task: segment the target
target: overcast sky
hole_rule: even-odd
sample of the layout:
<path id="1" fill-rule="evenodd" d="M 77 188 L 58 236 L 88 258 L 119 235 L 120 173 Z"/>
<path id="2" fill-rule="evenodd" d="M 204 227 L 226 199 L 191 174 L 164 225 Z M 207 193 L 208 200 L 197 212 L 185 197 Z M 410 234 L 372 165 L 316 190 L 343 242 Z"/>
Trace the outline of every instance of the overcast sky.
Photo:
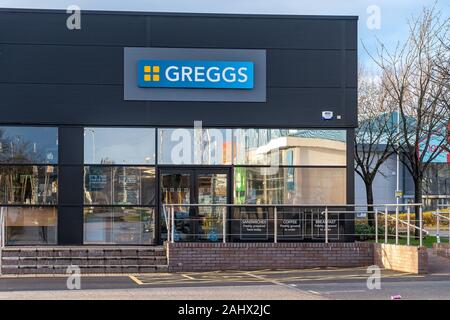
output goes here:
<path id="1" fill-rule="evenodd" d="M 244 13 L 294 14 L 313 15 L 359 15 L 359 54 L 361 62 L 368 65 L 370 60 L 360 45 L 363 41 L 370 50 L 374 50 L 375 37 L 378 37 L 391 47 L 398 41 L 405 38 L 408 30 L 407 21 L 413 15 L 418 15 L 424 6 L 432 6 L 436 0 L 125 0 L 0 0 L 0 7 L 29 8 L 53 8 L 64 9 L 71 5 L 77 5 L 83 10 L 108 10 L 182 12 Z M 381 24 L 380 28 L 367 28 L 367 22 L 373 12 L 374 5 L 380 9 Z M 450 0 L 437 0 L 437 5 L 442 13 L 448 17 L 450 13 Z"/>

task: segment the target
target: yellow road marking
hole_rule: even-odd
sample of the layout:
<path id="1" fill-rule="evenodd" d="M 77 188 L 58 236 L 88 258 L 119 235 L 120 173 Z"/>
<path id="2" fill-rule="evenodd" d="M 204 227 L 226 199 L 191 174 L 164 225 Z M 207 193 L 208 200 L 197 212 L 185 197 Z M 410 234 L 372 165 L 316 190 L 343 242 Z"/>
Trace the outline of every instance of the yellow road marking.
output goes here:
<path id="1" fill-rule="evenodd" d="M 367 279 L 368 275 L 364 273 L 344 274 L 331 275 L 327 271 L 324 275 L 321 270 L 313 274 L 308 275 L 302 274 L 305 270 L 302 272 L 287 270 L 279 272 L 269 272 L 266 269 L 265 272 L 247 272 L 237 271 L 223 272 L 219 271 L 209 272 L 183 273 L 185 274 L 176 273 L 172 273 L 137 276 L 130 276 L 131 279 L 140 285 L 164 284 L 166 285 L 170 284 L 215 283 L 228 283 L 232 282 L 245 283 L 270 282 L 276 282 L 282 284 L 297 281 L 301 282 L 308 281 L 351 280 Z M 423 275 L 417 275 L 409 273 L 389 273 L 387 274 L 382 274 L 382 278 L 423 278 Z M 278 277 L 276 275 L 293 273 L 296 272 L 300 274 L 284 277 Z M 335 271 L 352 271 L 348 269 L 344 270 L 332 270 Z M 271 275 L 275 275 L 274 277 L 267 277 Z"/>
<path id="2" fill-rule="evenodd" d="M 144 283 L 137 278 L 138 277 L 132 276 L 130 274 L 129 278 L 133 280 L 133 281 L 139 285 L 143 285 Z"/>

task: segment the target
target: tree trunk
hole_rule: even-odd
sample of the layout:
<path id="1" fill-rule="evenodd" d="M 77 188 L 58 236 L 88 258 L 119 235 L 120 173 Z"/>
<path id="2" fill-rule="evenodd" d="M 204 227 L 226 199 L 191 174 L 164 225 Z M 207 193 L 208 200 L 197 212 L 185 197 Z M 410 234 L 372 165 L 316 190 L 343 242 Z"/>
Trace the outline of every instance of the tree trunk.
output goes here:
<path id="1" fill-rule="evenodd" d="M 373 209 L 373 194 L 372 183 L 365 182 L 366 193 L 367 207 L 368 215 L 367 213 L 368 222 L 369 226 L 373 226 L 375 225 Z"/>
<path id="2" fill-rule="evenodd" d="M 415 203 L 422 203 L 422 180 L 419 176 L 418 178 L 414 178 L 414 185 L 415 189 L 414 200 Z M 420 206 L 416 206 L 415 209 L 415 223 L 416 227 L 420 228 L 419 214 L 420 210 Z M 415 237 L 418 238 L 419 236 L 419 230 L 415 228 Z"/>

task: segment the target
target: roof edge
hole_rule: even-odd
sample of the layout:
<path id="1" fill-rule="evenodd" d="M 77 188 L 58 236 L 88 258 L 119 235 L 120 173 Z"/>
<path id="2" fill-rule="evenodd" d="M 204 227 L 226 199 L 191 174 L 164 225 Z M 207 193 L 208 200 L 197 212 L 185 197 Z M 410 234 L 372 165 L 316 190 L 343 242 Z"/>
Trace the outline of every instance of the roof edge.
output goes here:
<path id="1" fill-rule="evenodd" d="M 126 15 L 149 16 L 176 16 L 209 17 L 213 16 L 217 17 L 240 18 L 238 17 L 255 18 L 268 18 L 291 19 L 302 19 L 309 20 L 313 19 L 324 20 L 358 20 L 359 16 L 335 15 L 296 15 L 274 14 L 270 14 L 228 13 L 210 12 L 206 13 L 186 12 L 174 12 L 156 11 L 152 12 L 142 11 L 121 11 L 99 10 L 82 10 L 82 13 L 96 15 L 94 14 L 103 15 Z M 53 13 L 66 14 L 66 9 L 44 9 L 22 8 L 0 8 L 0 12 L 21 13 Z"/>

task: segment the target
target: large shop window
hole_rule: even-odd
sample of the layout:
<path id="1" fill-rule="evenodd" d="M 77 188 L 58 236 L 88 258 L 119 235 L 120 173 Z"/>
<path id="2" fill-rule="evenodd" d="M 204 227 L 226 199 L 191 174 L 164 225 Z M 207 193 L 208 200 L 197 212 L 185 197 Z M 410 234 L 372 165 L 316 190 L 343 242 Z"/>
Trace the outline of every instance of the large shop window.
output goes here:
<path id="1" fill-rule="evenodd" d="M 134 207 L 85 207 L 84 212 L 85 226 L 84 224 L 85 243 L 124 244 L 147 244 L 152 243 L 153 239 L 155 222 L 154 221 L 154 208 Z"/>
<path id="2" fill-rule="evenodd" d="M 0 128 L 0 201 L 1 213 L 5 226 L 6 235 L 5 239 L 6 245 L 56 244 L 58 183 L 58 128 L 42 127 L 16 127 L 6 126 Z"/>
<path id="3" fill-rule="evenodd" d="M 84 146 L 85 156 L 84 179 L 84 244 L 153 244 L 155 240 L 155 227 L 154 212 L 156 192 L 155 181 L 155 129 L 131 128 L 85 128 L 85 142 Z"/>
<path id="4" fill-rule="evenodd" d="M 288 129 L 234 129 L 235 149 L 233 162 L 238 165 L 269 165 L 273 166 L 282 165 L 307 166 L 346 166 L 346 130 L 310 130 Z"/>
<path id="5" fill-rule="evenodd" d="M 234 176 L 234 202 L 237 204 L 299 204 L 341 204 L 346 203 L 346 168 L 313 168 L 285 167 L 276 168 L 268 167 L 235 167 Z"/>
<path id="6" fill-rule="evenodd" d="M 87 164 L 135 164 L 150 165 L 155 164 L 155 129 L 149 128 L 85 128 L 84 133 L 84 162 Z"/>
<path id="7" fill-rule="evenodd" d="M 173 129 L 158 129 L 158 164 L 185 165 L 224 165 L 231 164 L 232 156 L 232 129 L 217 129 L 213 128 L 203 129 L 193 129 L 181 128 Z"/>

